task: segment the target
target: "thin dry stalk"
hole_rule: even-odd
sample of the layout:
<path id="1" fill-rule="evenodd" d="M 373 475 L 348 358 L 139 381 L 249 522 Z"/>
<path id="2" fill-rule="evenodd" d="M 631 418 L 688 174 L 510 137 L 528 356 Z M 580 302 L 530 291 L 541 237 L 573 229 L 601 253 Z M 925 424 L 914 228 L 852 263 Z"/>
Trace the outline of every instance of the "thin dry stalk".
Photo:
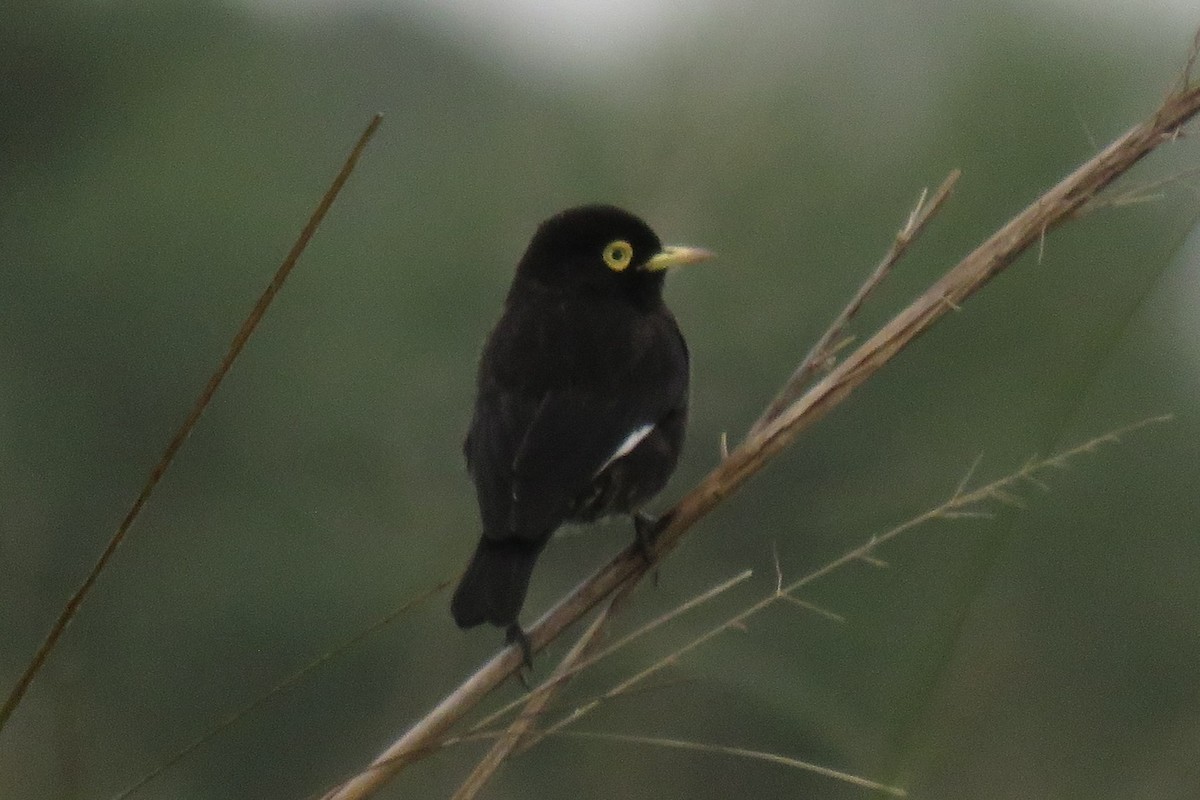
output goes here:
<path id="1" fill-rule="evenodd" d="M 777 396 L 763 413 L 752 432 L 768 424 L 799 396 L 812 375 L 831 364 L 835 352 L 841 348 L 838 340 L 846 326 L 868 297 L 890 272 L 892 268 L 948 197 L 960 174 L 956 169 L 943 182 L 932 198 L 927 201 L 928 192 L 924 190 L 901 230 L 895 236 L 891 246 L 876 268 L 808 354 Z M 533 694 L 524 710 L 476 767 L 453 800 L 471 800 L 508 755 L 513 752 L 565 681 L 585 667 L 585 656 L 593 650 L 592 644 L 602 635 L 616 605 L 622 603 L 637 583 L 631 582 L 618 590 L 613 602 L 597 619 L 580 642 L 590 646 L 572 648 L 556 668 L 553 679 Z M 728 457 L 727 441 L 722 440 L 722 460 Z"/>
<path id="2" fill-rule="evenodd" d="M 547 682 L 532 693 L 521 712 L 495 743 L 454 796 L 453 800 L 472 800 L 483 787 L 507 757 L 513 753 L 543 714 L 561 687 L 589 661 L 597 660 L 602 654 L 598 649 L 609 622 L 624 605 L 636 583 L 631 583 L 618 589 L 604 609 L 558 664 Z M 689 607 L 696 604 L 690 602 L 683 605 Z M 704 594 L 714 597 L 712 592 Z"/>
<path id="3" fill-rule="evenodd" d="M 552 683 L 533 691 L 518 716 L 498 738 L 483 759 L 479 761 L 468 777 L 455 793 L 452 800 L 472 800 L 491 777 L 502 762 L 508 757 L 534 725 L 554 696 L 552 688 L 573 665 L 587 657 L 600 642 L 600 638 L 597 634 L 607 615 L 600 615 L 593 622 L 588 631 L 589 635 L 581 637 L 556 668 L 551 677 Z"/>
<path id="4" fill-rule="evenodd" d="M 815 773 L 866 789 L 883 792 L 896 797 L 907 797 L 907 792 L 901 788 L 883 784 L 855 775 L 779 754 L 749 749 L 675 739 L 594 732 L 580 732 L 576 731 L 557 734 L 565 737 L 599 741 L 619 742 L 643 746 L 652 746 L 711 754 L 724 755 L 770 763 Z"/>
<path id="5" fill-rule="evenodd" d="M 1200 86 L 1188 86 L 1169 95 L 1157 111 L 1072 172 L 986 240 L 757 434 L 750 436 L 672 508 L 669 523 L 655 542 L 653 555 L 659 559 L 674 549 L 681 538 L 701 519 L 790 444 L 803 431 L 835 407 L 947 312 L 954 309 L 1051 231 L 1069 219 L 1084 204 L 1163 142 L 1172 140 L 1200 108 Z M 518 668 L 522 657 L 515 646 L 500 651 L 376 758 L 369 767 L 326 795 L 334 800 L 358 800 L 369 796 L 409 763 L 434 748 L 446 737 L 448 729 Z M 528 631 L 530 643 L 536 653 L 617 589 L 627 593 L 648 572 L 642 553 L 631 545 L 597 571 L 539 619 Z"/>
<path id="6" fill-rule="evenodd" d="M 1156 191 L 1175 184 L 1182 184 L 1187 179 L 1200 175 L 1200 167 L 1181 171 L 1172 175 L 1136 186 L 1124 191 L 1115 193 L 1105 192 L 1089 201 L 1078 213 L 1084 214 L 1103 208 L 1116 208 L 1160 200 L 1164 195 Z"/>
<path id="7" fill-rule="evenodd" d="M 895 265 L 921 234 L 929 222 L 949 197 L 961 174 L 960 170 L 953 170 L 930 198 L 924 189 L 902 228 L 896 233 L 888 250 L 871 274 L 811 349 L 781 390 L 751 428 L 749 436 L 755 436 L 802 394 L 812 377 L 821 370 L 830 367 L 844 330 L 868 298 L 890 273 Z"/>
<path id="8" fill-rule="evenodd" d="M 556 733 L 564 727 L 576 721 L 606 702 L 629 692 L 646 679 L 675 664 L 681 656 L 699 647 L 727 630 L 740 628 L 747 619 L 773 603 L 777 598 L 775 594 L 771 594 L 755 603 L 671 653 L 661 658 L 649 666 L 620 682 L 604 693 L 586 702 L 552 724 L 538 734 L 528 738 L 522 751 L 536 744 L 543 736 Z"/>
<path id="9" fill-rule="evenodd" d="M 354 169 L 367 144 L 382 122 L 382 115 L 376 114 L 358 139 L 344 163 L 271 280 L 233 338 L 226 353 L 152 470 L 132 505 L 80 586 L 69 599 L 15 685 L 0 711 L 0 732 L 5 725 L 99 577 L 123 541 L 156 487 L 200 419 L 221 384 L 263 317 Z"/>
<path id="10" fill-rule="evenodd" d="M 649 631 L 714 597 L 749 577 L 751 573 L 747 570 L 738 576 L 715 587 L 682 604 L 674 610 L 649 623 L 605 650 L 597 652 L 602 632 L 609 621 L 628 596 L 626 590 L 619 591 L 576 644 L 562 659 L 548 680 L 519 702 L 526 706 L 501 735 L 454 795 L 452 800 L 473 800 L 503 761 L 516 750 L 548 707 L 554 696 L 564 683 L 584 668 L 617 650 Z"/>
<path id="11" fill-rule="evenodd" d="M 215 725 L 175 752 L 117 795 L 111 800 L 125 800 L 139 791 L 166 771 L 274 698 L 297 684 L 320 667 L 376 633 L 444 589 L 452 583 L 452 579 L 447 579 L 405 602 L 368 626 L 326 652 L 322 653 L 279 681 L 266 692 L 254 698 L 228 714 Z"/>
<path id="12" fill-rule="evenodd" d="M 617 652 L 683 614 L 700 606 L 747 580 L 753 575 L 752 570 L 745 570 L 737 575 L 691 598 L 626 635 L 614 643 L 577 664 L 568 671 L 563 671 L 540 684 L 534 692 L 546 689 L 571 677 L 580 671 Z M 522 697 L 507 704 L 478 721 L 469 728 L 469 734 L 481 731 L 505 716 L 516 707 L 526 702 L 528 698 Z"/>
<path id="13" fill-rule="evenodd" d="M 1200 29 L 1197 29 L 1190 47 L 1183 71 L 1177 86 L 1177 92 L 1180 93 L 1186 92 L 1193 80 L 1194 76 L 1194 69 L 1198 58 L 1200 58 Z"/>
<path id="14" fill-rule="evenodd" d="M 745 748 L 668 738 L 587 731 L 546 731 L 542 735 L 560 739 L 569 738 L 623 743 L 722 755 L 774 764 L 817 774 L 867 789 L 882 791 L 894 796 L 903 797 L 908 795 L 904 789 L 884 784 L 856 775 L 780 754 Z M 500 732 L 486 731 L 445 741 L 446 746 L 471 741 L 498 738 L 504 734 Z"/>
<path id="15" fill-rule="evenodd" d="M 813 611 L 839 622 L 842 618 L 794 597 L 795 592 L 851 563 L 869 560 L 874 550 L 901 535 L 934 520 L 987 517 L 991 515 L 976 508 L 990 500 L 1011 505 L 1016 497 L 1014 491 L 1025 483 L 1045 491 L 1049 490 L 1039 475 L 1051 469 L 1065 469 L 1071 460 L 1081 455 L 1095 452 L 1101 445 L 1118 443 L 1127 435 L 1149 426 L 1170 421 L 1173 415 L 1162 415 L 1143 420 L 1106 433 L 1043 459 L 1030 459 L 1017 470 L 987 484 L 968 491 L 966 487 L 979 462 L 978 458 L 970 467 L 949 498 L 937 506 L 881 534 L 873 536 L 865 542 L 800 578 L 785 585 L 781 569 L 777 574 L 777 583 L 771 592 L 638 672 L 584 703 L 535 734 L 528 736 L 517 752 L 524 752 L 546 736 L 556 734 L 568 725 L 573 724 L 604 703 L 634 691 L 644 681 L 676 663 L 684 656 L 727 631 L 743 629 L 749 620 L 763 610 L 781 601 L 795 604 L 807 611 Z"/>

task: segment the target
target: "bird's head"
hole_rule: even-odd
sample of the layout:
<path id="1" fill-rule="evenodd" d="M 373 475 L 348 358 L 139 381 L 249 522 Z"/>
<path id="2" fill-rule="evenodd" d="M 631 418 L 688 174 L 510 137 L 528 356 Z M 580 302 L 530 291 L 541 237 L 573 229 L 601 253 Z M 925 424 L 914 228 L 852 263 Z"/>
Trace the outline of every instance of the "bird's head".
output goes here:
<path id="1" fill-rule="evenodd" d="M 627 294 L 634 297 L 659 298 L 664 275 L 669 269 L 711 258 L 710 251 L 692 247 L 664 246 L 651 228 L 640 218 L 617 207 L 605 205 L 586 205 L 564 211 L 546 220 L 539 226 L 517 268 L 517 279 L 535 281 L 547 287 L 569 291 Z"/>

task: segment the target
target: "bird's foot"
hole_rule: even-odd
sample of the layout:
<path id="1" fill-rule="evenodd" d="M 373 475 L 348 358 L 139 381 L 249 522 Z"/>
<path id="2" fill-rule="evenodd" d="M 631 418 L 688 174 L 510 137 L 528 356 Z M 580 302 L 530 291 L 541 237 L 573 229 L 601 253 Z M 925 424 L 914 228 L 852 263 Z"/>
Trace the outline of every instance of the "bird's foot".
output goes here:
<path id="1" fill-rule="evenodd" d="M 659 579 L 659 572 L 657 566 L 657 558 L 654 551 L 654 545 L 660 533 L 670 521 L 670 514 L 655 518 L 641 512 L 637 512 L 632 515 L 635 534 L 635 544 L 646 563 L 648 567 L 652 568 L 652 584 L 657 587 Z"/>
<path id="2" fill-rule="evenodd" d="M 518 678 L 527 690 L 530 688 L 523 670 L 526 669 L 531 671 L 533 667 L 532 658 L 532 645 L 526 633 L 515 621 L 506 627 L 505 634 L 506 644 L 511 645 L 515 644 L 519 649 L 522 657 L 522 668 L 517 673 Z"/>

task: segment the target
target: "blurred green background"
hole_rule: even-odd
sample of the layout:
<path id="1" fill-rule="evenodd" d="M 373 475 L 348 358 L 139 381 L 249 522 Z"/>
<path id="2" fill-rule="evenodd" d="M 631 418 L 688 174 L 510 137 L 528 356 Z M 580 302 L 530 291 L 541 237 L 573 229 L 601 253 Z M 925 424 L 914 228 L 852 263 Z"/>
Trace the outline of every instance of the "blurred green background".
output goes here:
<path id="1" fill-rule="evenodd" d="M 352 181 L 123 547 L 0 739 L 0 797 L 107 798 L 293 669 L 463 566 L 477 534 L 474 500 L 458 451 L 472 401 L 474 361 L 526 240 L 540 218 L 582 200 L 612 201 L 644 215 L 666 240 L 712 247 L 720 261 L 675 276 L 667 294 L 693 349 L 693 416 L 687 453 L 663 506 L 716 464 L 721 433 L 737 439 L 882 253 L 920 192 L 957 166 L 965 171 L 951 204 L 854 326 L 863 337 L 1023 205 L 1154 108 L 1177 77 L 1200 15 L 1166 5 L 1110 2 L 493 3 L 219 4 L 6 0 L 0 26 L 0 689 L 5 693 L 100 550 L 371 112 L 387 115 Z M 805 597 L 847 617 L 843 625 L 781 605 L 681 660 L 655 689 L 609 703 L 579 728 L 766 749 L 900 785 L 917 798 L 1184 798 L 1200 787 L 1200 207 L 1195 178 L 1170 185 L 1156 201 L 1099 211 L 1060 232 L 918 342 L 711 516 L 663 567 L 660 586 L 639 589 L 622 631 L 747 567 L 754 579 L 577 680 L 559 704 L 565 712 L 771 590 L 773 547 L 792 578 L 945 499 L 980 453 L 977 481 L 1000 477 L 1026 460 L 1156 413 L 1177 416 L 1021 491 L 1026 508 L 924 527 L 879 551 L 889 569 L 853 565 L 815 584 Z M 167 772 L 139 798 L 305 798 L 353 772 L 496 649 L 498 632 L 456 630 L 442 595 L 323 668 Z M 495 798 L 864 797 L 867 791 L 784 767 L 616 743 L 555 739 L 508 764 L 486 794 Z M 630 538 L 617 522 L 562 539 L 542 558 L 525 612 L 530 620 Z M 447 797 L 483 749 L 459 745 L 406 772 L 381 797 Z M 1126 189 L 1198 166 L 1200 146 L 1186 139 L 1163 148 L 1121 184 Z M 547 674 L 562 644 L 538 660 L 536 675 Z"/>

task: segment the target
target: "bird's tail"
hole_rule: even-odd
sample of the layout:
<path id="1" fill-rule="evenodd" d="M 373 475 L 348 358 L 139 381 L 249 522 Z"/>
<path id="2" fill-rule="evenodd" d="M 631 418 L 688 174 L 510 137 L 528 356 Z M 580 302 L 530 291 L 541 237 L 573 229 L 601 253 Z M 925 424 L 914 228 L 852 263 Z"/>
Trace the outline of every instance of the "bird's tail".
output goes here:
<path id="1" fill-rule="evenodd" d="M 533 567 L 542 548 L 518 542 L 496 542 L 484 537 L 480 542 L 453 596 L 451 610 L 456 624 L 461 628 L 468 628 L 487 622 L 503 628 L 515 622 L 524 601 Z"/>

